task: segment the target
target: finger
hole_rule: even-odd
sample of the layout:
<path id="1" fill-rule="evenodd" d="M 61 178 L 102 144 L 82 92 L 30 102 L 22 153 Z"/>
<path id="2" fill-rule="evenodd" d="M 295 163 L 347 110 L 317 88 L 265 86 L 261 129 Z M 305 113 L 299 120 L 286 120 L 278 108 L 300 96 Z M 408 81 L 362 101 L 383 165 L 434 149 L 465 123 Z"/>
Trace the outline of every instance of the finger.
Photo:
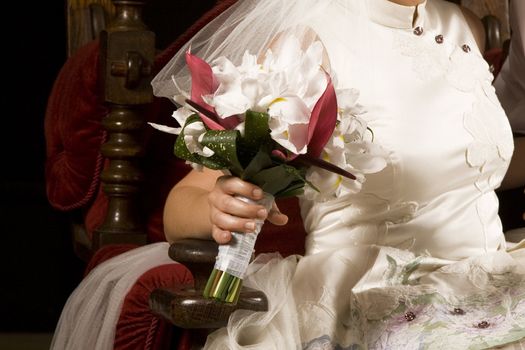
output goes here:
<path id="1" fill-rule="evenodd" d="M 280 211 L 278 207 L 274 201 L 272 208 L 269 213 L 268 216 L 267 220 L 271 222 L 273 224 L 281 226 L 286 224 L 288 221 L 288 216 L 280 212 Z"/>
<path id="2" fill-rule="evenodd" d="M 216 183 L 223 192 L 233 195 L 241 195 L 254 200 L 258 200 L 263 198 L 263 191 L 257 186 L 250 183 L 244 181 L 236 177 L 230 176 L 222 176 L 218 178 Z"/>
<path id="3" fill-rule="evenodd" d="M 224 244 L 228 243 L 231 239 L 231 232 L 224 230 L 221 229 L 215 225 L 213 225 L 212 228 L 212 238 L 219 244 Z"/>
<path id="4" fill-rule="evenodd" d="M 268 212 L 263 206 L 246 202 L 240 199 L 234 197 L 230 195 L 222 193 L 213 192 L 208 196 L 210 207 L 228 214 L 242 218 L 251 219 L 266 219 Z"/>
<path id="5" fill-rule="evenodd" d="M 211 223 L 216 226 L 220 229 L 225 231 L 236 232 L 241 232 L 245 233 L 254 232 L 256 226 L 254 220 L 246 219 L 231 215 L 215 209 L 212 209 L 210 215 Z"/>

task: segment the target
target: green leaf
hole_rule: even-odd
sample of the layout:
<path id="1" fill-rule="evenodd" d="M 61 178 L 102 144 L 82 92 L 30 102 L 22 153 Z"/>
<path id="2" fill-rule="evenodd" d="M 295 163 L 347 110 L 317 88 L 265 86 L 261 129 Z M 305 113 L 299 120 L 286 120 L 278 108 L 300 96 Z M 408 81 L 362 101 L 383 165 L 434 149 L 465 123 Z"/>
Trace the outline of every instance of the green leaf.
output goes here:
<path id="1" fill-rule="evenodd" d="M 200 164 L 208 168 L 215 170 L 219 170 L 229 168 L 230 164 L 229 162 L 215 155 L 209 157 L 205 157 L 200 155 L 196 153 L 191 153 L 188 149 L 184 140 L 184 131 L 187 126 L 195 122 L 201 121 L 200 117 L 196 114 L 192 114 L 187 120 L 182 131 L 178 136 L 175 143 L 174 150 L 174 154 L 179 158 L 195 163 Z"/>
<path id="2" fill-rule="evenodd" d="M 296 181 L 283 190 L 273 195 L 277 198 L 292 197 L 302 195 L 304 192 L 304 186 L 306 184 L 302 181 Z"/>
<path id="3" fill-rule="evenodd" d="M 259 173 L 263 169 L 271 167 L 273 163 L 271 158 L 268 153 L 260 150 L 251 160 L 245 168 L 241 177 L 244 180 L 248 180 L 252 178 L 255 174 Z"/>
<path id="4" fill-rule="evenodd" d="M 270 140 L 269 125 L 269 117 L 267 113 L 257 112 L 252 111 L 248 110 L 245 114 L 245 134 L 242 141 L 244 146 L 254 150 L 259 150 L 262 145 L 266 143 Z"/>
<path id="5" fill-rule="evenodd" d="M 206 157 L 198 155 L 195 156 L 199 158 L 198 163 L 209 169 L 216 170 L 229 169 L 230 167 L 230 163 L 226 160 L 222 158 L 215 155 L 214 155 L 210 157 Z"/>
<path id="6" fill-rule="evenodd" d="M 181 132 L 178 136 L 175 143 L 174 148 L 174 154 L 179 158 L 200 164 L 197 157 L 189 151 L 184 140 L 184 130 L 186 126 L 190 124 L 201 120 L 197 114 L 192 114 L 194 115 L 189 116 Z"/>
<path id="7" fill-rule="evenodd" d="M 281 164 L 276 166 L 260 171 L 248 180 L 262 188 L 266 192 L 270 193 L 274 195 L 296 185 L 295 181 L 301 181 L 302 177 L 298 176 L 299 172 L 295 169 L 285 164 Z"/>
<path id="8" fill-rule="evenodd" d="M 231 170 L 234 175 L 239 176 L 242 174 L 243 169 L 237 157 L 237 140 L 240 134 L 238 130 L 208 130 L 203 136 L 201 144 L 211 149 L 215 153 L 213 157 L 217 157 L 229 164 L 228 168 Z"/>

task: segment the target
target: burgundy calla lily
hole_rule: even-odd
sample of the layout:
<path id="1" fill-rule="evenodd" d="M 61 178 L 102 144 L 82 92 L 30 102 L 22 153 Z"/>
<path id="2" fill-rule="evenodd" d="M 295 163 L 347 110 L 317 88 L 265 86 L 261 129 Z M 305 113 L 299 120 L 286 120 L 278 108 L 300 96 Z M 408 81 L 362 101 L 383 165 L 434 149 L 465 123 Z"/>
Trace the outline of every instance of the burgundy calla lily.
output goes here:
<path id="1" fill-rule="evenodd" d="M 203 96 L 214 94 L 219 85 L 214 75 L 211 67 L 208 63 L 197 56 L 191 54 L 191 52 L 187 51 L 185 56 L 187 65 L 191 75 L 191 79 L 192 83 L 191 88 L 191 101 L 215 115 L 217 115 L 214 108 L 204 101 Z M 208 128 L 215 130 L 233 129 L 240 123 L 239 118 L 236 116 L 225 118 L 220 118 L 210 119 L 210 113 L 203 114 L 201 111 L 201 118 Z"/>
<path id="2" fill-rule="evenodd" d="M 324 92 L 314 107 L 310 119 L 308 130 L 308 140 L 307 153 L 310 157 L 317 158 L 321 155 L 323 149 L 330 138 L 335 128 L 337 120 L 337 102 L 336 93 L 330 76 L 326 73 L 327 79 L 327 86 Z"/>

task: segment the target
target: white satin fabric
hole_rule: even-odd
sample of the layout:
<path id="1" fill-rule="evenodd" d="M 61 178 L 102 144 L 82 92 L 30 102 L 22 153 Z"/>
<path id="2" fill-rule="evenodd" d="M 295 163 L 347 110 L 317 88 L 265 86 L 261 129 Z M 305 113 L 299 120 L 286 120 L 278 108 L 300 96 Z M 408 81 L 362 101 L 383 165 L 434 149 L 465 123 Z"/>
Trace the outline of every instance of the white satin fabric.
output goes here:
<path id="1" fill-rule="evenodd" d="M 508 252 L 498 213 L 498 201 L 494 191 L 502 181 L 513 151 L 512 134 L 506 117 L 492 87 L 492 78 L 460 9 L 454 5 L 440 0 L 429 0 L 416 7 L 407 7 L 383 0 L 354 1 L 334 1 L 308 23 L 324 44 L 330 60 L 331 74 L 335 75 L 339 88 L 354 88 L 360 91 L 359 102 L 367 112 L 363 115 L 375 136 L 375 141 L 390 152 L 388 168 L 377 174 L 369 175 L 360 193 L 324 202 L 300 201 L 306 232 L 306 256 L 281 259 L 264 256 L 252 264 L 247 284 L 265 291 L 270 299 L 271 311 L 263 314 L 240 312 L 233 315 L 228 326 L 210 336 L 206 349 L 481 349 L 518 341 L 525 337 L 525 254 L 523 242 Z"/>

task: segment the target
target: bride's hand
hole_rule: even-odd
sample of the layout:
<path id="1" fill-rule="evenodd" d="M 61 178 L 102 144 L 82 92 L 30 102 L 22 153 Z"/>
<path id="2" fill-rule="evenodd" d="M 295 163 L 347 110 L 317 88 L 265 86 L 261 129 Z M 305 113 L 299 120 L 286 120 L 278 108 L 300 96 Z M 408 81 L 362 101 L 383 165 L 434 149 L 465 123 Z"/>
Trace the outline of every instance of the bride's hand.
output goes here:
<path id="1" fill-rule="evenodd" d="M 212 225 L 212 236 L 217 243 L 222 244 L 227 243 L 231 238 L 231 232 L 240 232 L 249 233 L 255 231 L 255 219 L 266 219 L 272 223 L 278 225 L 284 225 L 288 221 L 288 217 L 280 212 L 275 203 L 269 213 L 262 205 L 247 203 L 233 196 L 240 195 L 255 200 L 259 200 L 263 198 L 263 192 L 259 187 L 232 176 L 221 176 L 217 180 L 213 189 L 208 196 L 208 201 L 210 208 L 210 221 Z"/>

